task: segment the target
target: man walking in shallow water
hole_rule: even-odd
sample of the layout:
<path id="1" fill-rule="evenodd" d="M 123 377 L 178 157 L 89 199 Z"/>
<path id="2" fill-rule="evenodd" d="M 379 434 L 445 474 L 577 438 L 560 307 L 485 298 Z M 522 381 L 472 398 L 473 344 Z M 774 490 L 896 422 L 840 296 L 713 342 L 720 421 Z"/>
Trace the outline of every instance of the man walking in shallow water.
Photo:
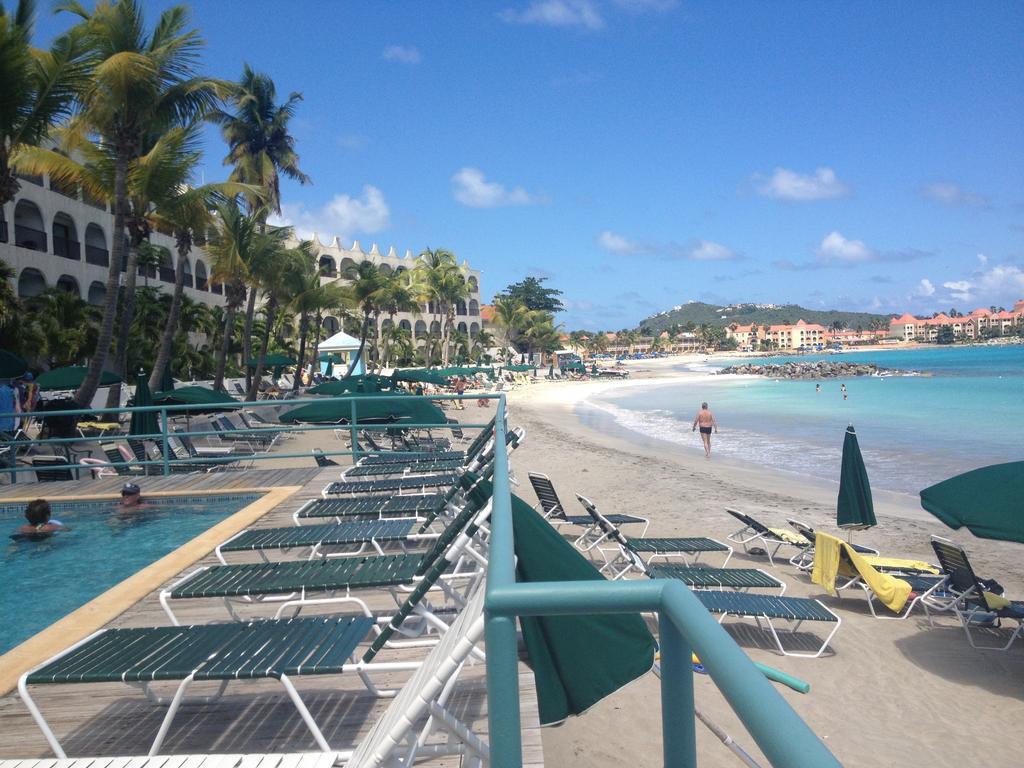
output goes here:
<path id="1" fill-rule="evenodd" d="M 696 431 L 699 428 L 706 456 L 710 460 L 711 450 L 711 438 L 712 428 L 717 435 L 717 424 L 711 411 L 709 410 L 707 402 L 703 402 L 694 420 L 692 431 Z"/>

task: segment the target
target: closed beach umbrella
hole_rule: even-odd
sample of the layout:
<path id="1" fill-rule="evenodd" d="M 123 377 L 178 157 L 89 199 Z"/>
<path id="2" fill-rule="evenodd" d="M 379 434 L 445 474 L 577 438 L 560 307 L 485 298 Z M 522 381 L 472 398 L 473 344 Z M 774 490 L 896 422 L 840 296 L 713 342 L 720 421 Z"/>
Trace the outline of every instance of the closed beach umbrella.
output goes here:
<path id="1" fill-rule="evenodd" d="M 12 379 L 20 377 L 26 373 L 28 368 L 27 362 L 19 356 L 13 353 L 2 350 L 0 350 L 0 379 Z"/>
<path id="2" fill-rule="evenodd" d="M 851 424 L 846 430 L 843 447 L 840 483 L 837 505 L 837 525 L 848 530 L 863 529 L 876 525 L 871 491 L 868 477 L 854 428 Z"/>
<path id="3" fill-rule="evenodd" d="M 74 390 L 81 386 L 87 372 L 87 368 L 83 366 L 69 366 L 50 370 L 40 375 L 37 380 L 40 389 L 46 391 Z M 111 371 L 102 371 L 99 386 L 109 386 L 113 384 L 125 382 L 121 377 Z"/>
<path id="4" fill-rule="evenodd" d="M 386 423 L 405 422 L 411 424 L 440 425 L 448 423 L 445 414 L 426 399 L 400 395 L 393 392 L 362 393 L 353 392 L 341 396 L 346 400 L 340 401 L 307 404 L 281 414 L 279 420 L 283 423 L 316 423 L 327 424 L 350 423 L 352 415 L 352 400 L 356 403 L 355 417 L 358 423 Z"/>
<path id="5" fill-rule="evenodd" d="M 535 677 L 541 725 L 558 723 L 571 715 L 580 714 L 609 694 L 649 671 L 654 664 L 655 642 L 640 613 L 595 615 L 523 616 L 520 621 L 529 664 Z M 603 577 L 590 562 L 523 500 L 512 495 L 512 512 L 517 582 L 604 581 Z"/>
<path id="6" fill-rule="evenodd" d="M 170 365 L 166 365 L 163 372 L 160 383 L 160 391 L 167 392 L 174 389 L 174 381 Z"/>
<path id="7" fill-rule="evenodd" d="M 155 434 L 160 431 L 156 412 L 149 411 L 145 412 L 132 412 L 129 430 L 129 435 L 142 435 Z M 134 407 L 153 406 L 153 400 L 148 383 L 148 378 L 141 370 L 137 376 L 134 400 Z"/>
<path id="8" fill-rule="evenodd" d="M 977 537 L 1024 543 L 1024 460 L 988 466 L 973 470 L 943 481 L 921 491 L 920 495 L 922 507 L 954 530 L 965 526 Z"/>

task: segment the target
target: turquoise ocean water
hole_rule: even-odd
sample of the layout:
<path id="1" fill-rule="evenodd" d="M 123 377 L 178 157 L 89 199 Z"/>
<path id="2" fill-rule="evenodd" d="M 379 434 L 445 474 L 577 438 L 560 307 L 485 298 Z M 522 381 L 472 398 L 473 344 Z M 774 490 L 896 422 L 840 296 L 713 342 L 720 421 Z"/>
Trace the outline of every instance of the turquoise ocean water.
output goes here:
<path id="1" fill-rule="evenodd" d="M 907 377 L 856 377 L 820 381 L 821 392 L 815 393 L 815 381 L 783 381 L 731 375 L 705 378 L 692 382 L 623 387 L 593 398 L 589 404 L 611 415 L 619 425 L 639 435 L 679 444 L 682 450 L 701 452 L 699 437 L 691 432 L 691 423 L 702 400 L 707 400 L 719 423 L 720 434 L 713 437 L 713 452 L 755 464 L 838 482 L 843 435 L 848 424 L 855 425 L 873 486 L 912 493 L 953 475 L 988 464 L 1024 459 L 1024 345 L 1005 346 L 949 347 L 899 351 L 853 352 L 840 355 L 763 358 L 746 362 L 766 362 L 830 360 L 874 363 L 889 368 L 920 371 L 923 375 Z M 712 360 L 704 364 L 680 366 L 680 370 L 714 370 L 736 361 Z M 849 397 L 844 402 L 839 386 L 845 383 Z"/>

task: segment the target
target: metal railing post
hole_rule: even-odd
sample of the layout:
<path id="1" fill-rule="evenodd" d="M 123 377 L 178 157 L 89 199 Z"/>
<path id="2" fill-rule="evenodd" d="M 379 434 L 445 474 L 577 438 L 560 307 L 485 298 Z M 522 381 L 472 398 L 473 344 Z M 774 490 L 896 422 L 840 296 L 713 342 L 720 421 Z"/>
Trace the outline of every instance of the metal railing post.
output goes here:
<path id="1" fill-rule="evenodd" d="M 672 622 L 659 614 L 659 632 L 661 656 L 661 693 L 663 752 L 663 765 L 667 768 L 696 768 L 696 745 L 692 657 L 692 650 Z"/>
<path id="2" fill-rule="evenodd" d="M 351 439 L 352 461 L 353 465 L 357 464 L 359 460 L 359 453 L 357 437 L 358 431 L 356 421 L 356 398 L 352 398 L 351 405 L 350 427 Z"/>
<path id="3" fill-rule="evenodd" d="M 160 412 L 161 421 L 162 441 L 163 475 L 167 476 L 171 473 L 170 466 L 169 451 L 168 428 L 168 414 L 166 408 L 162 408 Z"/>

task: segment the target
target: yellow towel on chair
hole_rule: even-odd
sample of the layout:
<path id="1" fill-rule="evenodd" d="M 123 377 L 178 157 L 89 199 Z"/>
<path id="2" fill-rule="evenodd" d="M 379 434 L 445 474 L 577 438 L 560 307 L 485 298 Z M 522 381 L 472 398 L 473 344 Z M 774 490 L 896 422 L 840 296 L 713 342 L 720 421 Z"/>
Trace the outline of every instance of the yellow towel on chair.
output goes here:
<path id="1" fill-rule="evenodd" d="M 795 531 L 779 528 L 772 527 L 768 529 L 774 534 L 787 543 L 803 547 L 808 546 L 811 542 L 805 537 Z"/>
<path id="2" fill-rule="evenodd" d="M 842 559 L 840 553 L 844 553 L 855 570 L 881 602 L 893 612 L 898 613 L 902 610 L 911 591 L 910 584 L 904 580 L 876 571 L 863 556 L 856 552 L 850 545 L 838 538 L 826 533 L 816 532 L 814 565 L 812 573 L 812 582 L 820 585 L 831 595 L 836 596 L 835 583 L 837 574 L 841 573 Z"/>
<path id="3" fill-rule="evenodd" d="M 902 569 L 906 572 L 913 571 L 924 573 L 939 574 L 940 570 L 927 562 L 908 559 L 894 558 L 870 555 L 861 555 L 864 560 L 875 569 L 881 568 L 895 570 Z"/>

